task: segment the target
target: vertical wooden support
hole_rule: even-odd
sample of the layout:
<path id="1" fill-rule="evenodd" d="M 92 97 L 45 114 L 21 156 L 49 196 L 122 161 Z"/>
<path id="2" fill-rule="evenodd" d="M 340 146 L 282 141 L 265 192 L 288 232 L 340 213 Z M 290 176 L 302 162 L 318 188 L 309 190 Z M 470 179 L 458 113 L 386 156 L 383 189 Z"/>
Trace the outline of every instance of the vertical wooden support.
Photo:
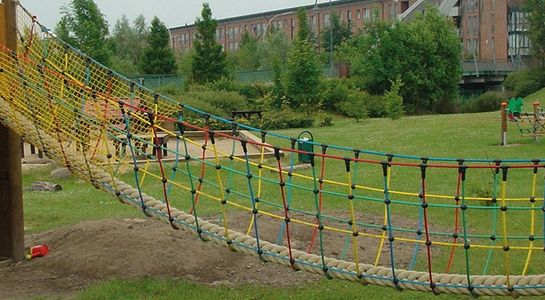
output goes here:
<path id="1" fill-rule="evenodd" d="M 501 105 L 501 146 L 506 146 L 507 144 L 507 113 L 506 115 L 507 102 L 502 102 Z"/>
<path id="2" fill-rule="evenodd" d="M 18 261 L 23 259 L 25 250 L 24 245 L 24 225 L 22 192 L 21 161 L 21 139 L 15 132 L 10 129 L 0 125 L 0 257 Z M 0 6 L 0 43 L 11 49 L 16 50 L 16 5 L 13 0 L 3 0 Z"/>
<path id="3" fill-rule="evenodd" d="M 534 118 L 533 123 L 534 133 L 533 131 L 534 139 L 535 140 L 537 140 L 540 132 L 540 102 L 537 102 L 537 101 L 533 103 L 533 112 Z"/>

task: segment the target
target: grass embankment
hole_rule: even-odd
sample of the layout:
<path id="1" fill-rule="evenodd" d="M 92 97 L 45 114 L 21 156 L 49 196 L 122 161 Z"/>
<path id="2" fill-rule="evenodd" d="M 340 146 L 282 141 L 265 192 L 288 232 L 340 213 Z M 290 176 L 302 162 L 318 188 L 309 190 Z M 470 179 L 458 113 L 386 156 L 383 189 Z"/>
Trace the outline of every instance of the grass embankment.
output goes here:
<path id="1" fill-rule="evenodd" d="M 545 106 L 545 88 L 542 88 L 542 89 L 524 98 L 525 102 L 525 111 L 530 111 L 532 110 L 532 106 L 531 106 L 534 101 L 537 101 L 541 103 L 542 107 Z"/>
<path id="2" fill-rule="evenodd" d="M 311 129 L 316 140 L 325 143 L 392 153 L 410 154 L 420 157 L 487 158 L 493 159 L 518 158 L 544 158 L 545 141 L 519 136 L 516 129 L 511 127 L 509 133 L 510 147 L 499 147 L 500 131 L 499 113 L 489 113 L 408 117 L 395 121 L 384 119 L 372 119 L 358 123 L 348 119 L 337 119 L 332 127 Z M 80 295 L 85 299 L 108 298 L 176 298 L 183 294 L 185 298 L 257 298 L 271 299 L 292 297 L 301 299 L 314 298 L 335 299 L 396 297 L 402 299 L 428 299 L 434 296 L 408 292 L 399 293 L 393 290 L 338 281 L 324 281 L 319 284 L 286 290 L 273 287 L 208 287 L 177 280 L 157 280 L 149 279 L 142 281 L 111 281 L 89 289 Z M 138 211 L 123 205 L 105 193 L 96 190 L 89 184 L 68 179 L 61 182 L 65 189 L 53 195 L 31 192 L 25 193 L 25 208 L 27 231 L 37 232 L 90 219 L 142 216 Z M 455 195 L 457 170 L 429 170 L 429 191 L 447 195 Z M 398 167 L 392 169 L 391 189 L 419 193 L 419 170 Z M 490 170 L 468 172 L 467 196 L 490 197 L 492 183 Z M 480 233 L 489 233 L 490 222 L 490 210 L 470 209 L 468 213 L 468 226 Z M 382 183 L 380 167 L 361 164 L 357 184 L 380 187 Z M 530 172 L 511 175 L 510 196 L 528 195 Z M 528 213 L 510 212 L 509 226 L 511 234 L 528 235 Z M 433 210 L 431 223 L 451 229 L 453 220 L 453 209 L 438 209 Z M 326 178 L 342 181 L 346 178 L 342 162 L 330 161 L 327 168 Z M 312 211 L 315 203 L 305 200 L 309 195 L 293 191 L 293 208 Z M 393 207 L 393 214 L 416 220 L 418 213 L 417 207 L 407 206 Z M 358 210 L 382 215 L 384 204 L 363 202 L 355 203 Z M 204 196 L 198 209 L 203 214 L 218 214 L 218 204 L 212 201 L 205 201 Z M 472 273 L 480 273 L 486 252 L 475 250 L 471 263 L 476 266 Z M 331 201 L 324 205 L 324 210 L 348 210 L 347 201 Z M 33 180 L 46 179 L 48 172 L 34 172 L 25 175 L 26 186 Z M 146 183 L 144 189 L 151 194 L 161 196 L 160 183 Z M 230 186 L 243 190 L 247 187 L 244 176 L 235 176 Z M 445 250 L 434 262 L 435 270 L 442 270 L 448 258 Z M 502 273 L 501 261 L 491 266 L 490 273 Z M 520 272 L 519 267 L 525 255 L 514 258 L 515 273 Z M 176 190 L 177 199 L 187 199 L 188 193 Z M 280 133 L 296 136 L 300 130 L 285 130 Z M 346 188 L 330 185 L 332 191 L 346 192 Z M 182 209 L 189 209 L 188 202 L 173 204 Z M 274 191 L 268 192 L 271 198 L 278 196 L 278 188 L 276 184 Z M 454 267 L 454 271 L 463 273 L 465 268 L 462 264 Z M 130 172 L 122 176 L 127 182 L 132 183 Z M 543 191 L 543 182 L 539 180 L 537 191 Z M 475 201 L 467 204 L 476 207 L 484 204 Z M 310 184 L 301 179 L 294 179 L 294 183 Z M 211 168 L 206 172 L 211 176 L 216 171 Z M 288 154 L 283 161 L 288 164 L 290 158 Z M 274 165 L 274 160 L 268 160 L 267 165 Z M 274 174 L 267 172 L 266 176 L 273 178 Z M 536 235 L 542 234 L 541 229 L 537 229 Z M 194 171 L 198 171 L 198 165 L 193 165 Z M 527 239 L 520 245 L 528 245 Z M 308 169 L 303 174 L 312 174 Z M 502 260 L 497 256 L 496 261 Z"/>

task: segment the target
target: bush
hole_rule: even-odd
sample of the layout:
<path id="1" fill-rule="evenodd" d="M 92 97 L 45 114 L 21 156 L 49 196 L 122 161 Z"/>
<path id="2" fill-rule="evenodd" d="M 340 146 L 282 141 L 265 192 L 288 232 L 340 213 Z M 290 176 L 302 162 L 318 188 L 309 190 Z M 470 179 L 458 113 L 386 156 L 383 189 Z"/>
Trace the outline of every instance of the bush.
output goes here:
<path id="1" fill-rule="evenodd" d="M 242 84 L 240 82 L 236 81 L 224 76 L 218 80 L 207 84 L 205 85 L 210 89 L 216 91 L 238 92 L 241 88 Z"/>
<path id="2" fill-rule="evenodd" d="M 333 124 L 333 118 L 329 114 L 323 113 L 318 113 L 316 116 L 316 120 L 317 126 L 322 127 L 332 126 Z"/>
<path id="3" fill-rule="evenodd" d="M 354 118 L 358 121 L 367 117 L 368 113 L 365 102 L 365 97 L 369 95 L 365 93 L 357 91 L 351 91 L 348 96 L 347 100 L 336 104 L 337 111 L 341 113 L 342 115 Z"/>
<path id="4" fill-rule="evenodd" d="M 400 97 L 399 91 L 403 84 L 399 76 L 396 80 L 392 82 L 391 90 L 385 93 L 384 97 L 385 101 L 385 107 L 387 114 L 390 119 L 395 120 L 399 119 L 403 116 L 404 112 L 403 105 L 403 99 L 401 95 Z"/>
<path id="5" fill-rule="evenodd" d="M 183 95 L 184 93 L 183 89 L 179 87 L 175 84 L 174 83 L 170 83 L 170 84 L 161 85 L 161 86 L 155 89 L 155 91 L 159 94 L 172 97 L 175 97 Z"/>
<path id="6" fill-rule="evenodd" d="M 314 120 L 310 118 L 304 113 L 297 112 L 290 110 L 282 110 L 278 111 L 271 111 L 265 112 L 257 127 L 267 130 L 283 129 L 294 128 L 307 128 L 313 126 Z"/>
<path id="7" fill-rule="evenodd" d="M 501 92 L 490 91 L 481 95 L 475 100 L 471 106 L 472 112 L 482 112 L 495 111 L 499 110 L 502 101 L 506 100 L 504 96 Z"/>
<path id="8" fill-rule="evenodd" d="M 344 102 L 348 102 L 349 95 L 351 90 L 347 81 L 340 79 L 327 79 L 322 81 L 322 88 L 323 92 L 322 95 L 323 100 L 322 105 L 325 110 L 332 111 L 336 111 L 338 108 L 337 104 Z"/>
<path id="9" fill-rule="evenodd" d="M 386 111 L 385 102 L 383 97 L 379 95 L 374 95 L 366 94 L 364 102 L 368 112 L 368 116 L 371 117 L 382 117 L 386 116 Z"/>
<path id="10" fill-rule="evenodd" d="M 535 92 L 541 88 L 545 84 L 543 81 L 541 72 L 544 70 L 524 70 L 511 73 L 506 79 L 503 84 L 506 89 L 513 92 L 515 97 L 524 97 Z"/>

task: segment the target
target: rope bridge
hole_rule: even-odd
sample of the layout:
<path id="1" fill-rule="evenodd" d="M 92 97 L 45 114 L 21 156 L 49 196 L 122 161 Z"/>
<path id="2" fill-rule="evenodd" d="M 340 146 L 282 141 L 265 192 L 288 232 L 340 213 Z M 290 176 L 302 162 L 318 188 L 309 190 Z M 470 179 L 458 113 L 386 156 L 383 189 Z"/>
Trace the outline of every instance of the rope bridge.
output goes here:
<path id="1" fill-rule="evenodd" d="M 293 268 L 335 278 L 402 289 L 474 295 L 545 295 L 544 254 L 545 247 L 544 159 L 514 159 L 502 160 L 419 157 L 355 149 L 311 142 L 318 151 L 314 153 L 296 150 L 296 145 L 300 140 L 246 126 L 212 115 L 150 91 L 103 66 L 58 39 L 20 5 L 17 12 L 19 47 L 15 53 L 0 45 L 0 122 L 21 134 L 26 141 L 37 146 L 49 157 L 64 165 L 74 174 L 142 211 L 146 215 L 170 223 L 174 228 L 190 230 L 201 238 Z M 299 169 L 294 165 L 297 154 L 310 155 L 310 169 Z M 249 139 L 241 134 L 242 129 L 252 132 L 261 139 Z M 201 131 L 201 138 L 194 138 L 194 131 Z"/>

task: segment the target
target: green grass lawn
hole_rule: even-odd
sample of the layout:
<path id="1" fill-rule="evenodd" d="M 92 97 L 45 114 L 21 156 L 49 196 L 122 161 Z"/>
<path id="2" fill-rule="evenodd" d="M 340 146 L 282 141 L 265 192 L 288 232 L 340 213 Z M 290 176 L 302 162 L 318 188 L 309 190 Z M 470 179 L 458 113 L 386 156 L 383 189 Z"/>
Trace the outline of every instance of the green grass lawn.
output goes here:
<path id="1" fill-rule="evenodd" d="M 482 158 L 495 159 L 520 158 L 545 158 L 545 143 L 543 139 L 535 141 L 529 137 L 521 137 L 513 126 L 509 127 L 508 143 L 512 146 L 500 147 L 500 120 L 498 112 L 487 113 L 407 117 L 394 121 L 387 119 L 372 119 L 356 122 L 350 119 L 337 118 L 334 126 L 311 129 L 316 140 L 325 143 L 389 153 L 412 155 L 419 157 Z M 170 299 L 183 294 L 188 298 L 211 299 L 220 297 L 230 299 L 272 299 L 283 298 L 304 299 L 310 298 L 333 299 L 372 298 L 381 299 L 391 297 L 403 299 L 425 299 L 435 297 L 431 295 L 411 292 L 398 292 L 388 288 L 370 287 L 335 280 L 287 290 L 274 287 L 233 286 L 225 287 L 209 287 L 178 280 L 156 280 L 151 278 L 141 281 L 110 281 L 88 289 L 79 296 L 84 299 L 104 299 L 147 298 Z M 110 196 L 81 181 L 69 179 L 60 182 L 64 188 L 53 197 L 47 194 L 35 192 L 25 192 L 25 216 L 27 232 L 38 232 L 91 219 L 133 217 L 142 215 L 139 211 L 121 204 Z M 419 170 L 414 168 L 392 167 L 391 190 L 418 193 L 420 182 Z M 490 197 L 493 184 L 491 170 L 470 170 L 467 174 L 468 181 L 465 187 L 467 196 Z M 428 177 L 429 192 L 448 195 L 455 194 L 457 174 L 456 170 L 430 170 Z M 478 209 L 486 206 L 478 201 L 468 202 L 472 209 L 468 210 L 468 226 L 480 233 L 489 233 L 491 224 L 489 209 Z M 353 177 L 356 184 L 381 188 L 383 182 L 381 166 L 361 164 L 357 166 L 359 175 Z M 510 172 L 509 197 L 528 196 L 531 171 Z M 348 206 L 345 200 L 346 187 L 330 185 L 327 189 L 341 196 L 331 195 L 331 200 L 324 204 L 324 211 L 348 211 Z M 316 208 L 310 191 L 293 189 L 291 197 L 292 208 L 311 212 Z M 509 222 L 510 234 L 528 234 L 528 213 L 511 212 Z M 438 208 L 433 211 L 429 221 L 440 228 L 451 228 L 453 208 Z M 281 209 L 280 202 L 271 200 L 280 198 L 277 183 L 264 184 L 263 198 L 270 199 L 269 206 L 265 200 L 261 207 L 272 211 Z M 232 167 L 243 174 L 230 177 L 224 184 L 243 193 L 247 187 L 244 164 L 238 164 Z M 328 161 L 326 178 L 342 182 L 347 179 L 343 161 Z M 381 202 L 373 203 L 356 198 L 355 210 L 381 215 L 385 205 Z M 198 212 L 203 215 L 218 215 L 220 204 L 202 197 L 198 205 Z M 397 215 L 416 220 L 418 216 L 418 207 L 398 204 L 391 209 Z M 207 166 L 206 173 L 211 183 L 205 183 L 203 191 L 219 196 L 218 188 L 213 186 L 215 170 L 213 166 Z M 144 184 L 145 193 L 161 198 L 161 186 L 160 182 L 147 180 Z M 45 171 L 34 171 L 24 176 L 24 183 L 26 187 L 34 180 L 47 179 L 49 173 Z M 485 251 L 477 252 L 472 259 L 475 275 L 483 268 Z M 172 199 L 189 199 L 191 194 L 180 189 L 174 189 Z M 433 261 L 436 270 L 442 269 L 448 258 L 445 254 Z M 190 201 L 173 200 L 173 206 L 187 210 L 191 207 Z M 502 273 L 500 258 L 490 266 L 489 273 Z M 121 172 L 118 176 L 130 184 L 134 183 L 131 172 Z M 292 184 L 311 185 L 308 180 L 294 176 Z M 525 254 L 512 259 L 518 273 Z M 271 137 L 268 142 L 288 148 L 290 144 Z M 285 130 L 280 133 L 295 137 L 302 130 Z M 198 174 L 199 164 L 193 162 L 189 168 L 193 174 Z M 277 180 L 276 174 L 266 171 L 262 177 Z M 453 272 L 464 272 L 464 265 L 456 265 Z M 543 192 L 542 173 L 536 189 Z M 404 200 L 410 196 L 394 195 L 392 200 Z M 446 200 L 433 200 L 434 204 L 453 204 Z M 346 152 L 331 150 L 331 154 L 347 156 Z M 303 175 L 312 176 L 312 169 L 300 171 Z M 249 205 L 242 200 L 233 197 L 232 202 Z M 283 163 L 289 165 L 290 155 L 283 157 Z M 230 165 L 230 161 L 226 160 L 220 163 L 227 169 Z M 268 159 L 265 164 L 274 166 L 274 159 Z M 149 172 L 157 172 L 157 167 L 151 166 Z M 543 267 L 537 265 L 537 271 L 544 272 Z M 542 229 L 538 228 L 535 235 L 542 234 Z M 381 192 L 373 196 L 381 200 Z M 527 245 L 528 241 L 522 241 L 520 245 Z M 364 194 L 358 189 L 354 194 Z M 384 156 L 373 159 L 384 160 Z M 370 154 L 364 158 L 374 158 Z M 541 223 L 543 218 L 538 216 Z"/>
<path id="2" fill-rule="evenodd" d="M 524 98 L 525 102 L 524 109 L 525 107 L 524 111 L 532 111 L 532 104 L 535 100 L 540 102 L 542 107 L 545 106 L 545 88 L 542 88 L 542 89 Z"/>

